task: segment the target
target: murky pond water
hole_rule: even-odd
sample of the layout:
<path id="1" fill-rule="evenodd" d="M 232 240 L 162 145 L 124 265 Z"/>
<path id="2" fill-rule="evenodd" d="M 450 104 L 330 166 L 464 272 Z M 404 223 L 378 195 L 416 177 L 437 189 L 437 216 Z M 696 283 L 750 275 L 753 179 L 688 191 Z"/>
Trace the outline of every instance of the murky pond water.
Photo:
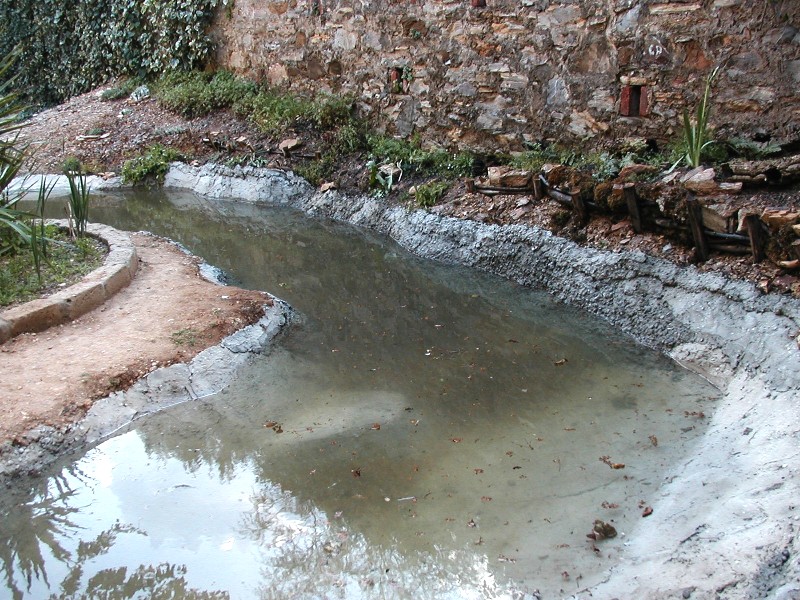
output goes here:
<path id="1" fill-rule="evenodd" d="M 621 535 L 640 522 L 670 464 L 686 454 L 703 425 L 696 413 L 712 411 L 715 391 L 706 383 L 582 313 L 556 304 L 547 296 L 486 275 L 416 259 L 386 240 L 327 221 L 315 221 L 293 211 L 220 202 L 199 203 L 190 195 L 109 199 L 92 217 L 126 229 L 147 229 L 175 239 L 233 275 L 241 285 L 271 291 L 301 311 L 305 319 L 268 355 L 253 362 L 223 394 L 173 408 L 65 463 L 27 490 L 4 494 L 0 554 L 6 591 L 11 597 L 314 598 L 471 598 L 563 596 L 593 583 L 612 563 L 625 537 L 592 544 L 586 537 L 595 519 L 612 522 Z"/>

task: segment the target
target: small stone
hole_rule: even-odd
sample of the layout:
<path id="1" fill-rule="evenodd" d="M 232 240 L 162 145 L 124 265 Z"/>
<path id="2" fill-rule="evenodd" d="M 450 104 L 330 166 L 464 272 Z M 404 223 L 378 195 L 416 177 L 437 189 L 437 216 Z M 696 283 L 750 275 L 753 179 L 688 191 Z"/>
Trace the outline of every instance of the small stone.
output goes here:
<path id="1" fill-rule="evenodd" d="M 285 152 L 289 152 L 298 148 L 302 146 L 302 141 L 297 138 L 290 138 L 284 140 L 279 143 L 279 150 Z"/>
<path id="2" fill-rule="evenodd" d="M 323 192 L 323 193 L 333 189 L 336 189 L 337 187 L 335 182 L 323 182 L 320 187 L 320 191 Z"/>

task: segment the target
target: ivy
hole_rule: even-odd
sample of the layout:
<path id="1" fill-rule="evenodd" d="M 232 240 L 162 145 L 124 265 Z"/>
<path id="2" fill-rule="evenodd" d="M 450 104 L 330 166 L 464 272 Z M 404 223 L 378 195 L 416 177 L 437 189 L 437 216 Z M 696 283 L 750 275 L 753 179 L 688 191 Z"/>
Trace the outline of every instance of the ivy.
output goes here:
<path id="1" fill-rule="evenodd" d="M 60 102 L 71 96 L 85 92 L 105 82 L 111 77 L 123 75 L 145 77 L 171 70 L 197 68 L 205 63 L 213 47 L 208 29 L 217 6 L 227 1 L 220 0 L 0 0 L 0 57 L 17 48 L 20 58 L 16 64 L 14 85 L 19 92 L 33 102 L 48 104 Z"/>

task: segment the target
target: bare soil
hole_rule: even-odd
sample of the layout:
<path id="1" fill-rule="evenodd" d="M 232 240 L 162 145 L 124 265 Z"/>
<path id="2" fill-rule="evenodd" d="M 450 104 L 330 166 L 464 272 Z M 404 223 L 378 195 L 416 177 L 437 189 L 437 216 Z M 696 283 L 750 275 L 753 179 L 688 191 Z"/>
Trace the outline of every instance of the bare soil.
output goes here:
<path id="1" fill-rule="evenodd" d="M 272 302 L 264 293 L 212 284 L 198 276 L 198 258 L 187 255 L 167 240 L 144 234 L 131 234 L 140 260 L 139 270 L 132 283 L 99 308 L 70 323 L 35 334 L 23 334 L 0 346 L 0 447 L 7 443 L 26 445 L 26 432 L 39 425 L 49 425 L 60 429 L 81 419 L 94 401 L 116 390 L 126 388 L 143 375 L 158 367 L 189 360 L 202 350 L 216 344 L 227 335 L 258 320 L 263 314 L 263 306 Z"/>

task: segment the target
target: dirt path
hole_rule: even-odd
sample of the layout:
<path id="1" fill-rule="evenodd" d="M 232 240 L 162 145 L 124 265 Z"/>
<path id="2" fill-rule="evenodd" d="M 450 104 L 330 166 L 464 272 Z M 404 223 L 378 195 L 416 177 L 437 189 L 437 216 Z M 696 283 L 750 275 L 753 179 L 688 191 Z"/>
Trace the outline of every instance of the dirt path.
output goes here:
<path id="1" fill-rule="evenodd" d="M 254 322 L 263 314 L 262 306 L 272 301 L 263 293 L 212 284 L 198 276 L 197 258 L 186 255 L 168 241 L 145 234 L 131 234 L 141 263 L 132 283 L 97 309 L 70 323 L 35 334 L 24 334 L 0 346 L 0 451 L 9 444 L 27 445 L 26 432 L 40 424 L 62 428 L 80 419 L 96 399 L 128 386 L 141 376 L 159 366 L 186 361 L 241 327 Z"/>

